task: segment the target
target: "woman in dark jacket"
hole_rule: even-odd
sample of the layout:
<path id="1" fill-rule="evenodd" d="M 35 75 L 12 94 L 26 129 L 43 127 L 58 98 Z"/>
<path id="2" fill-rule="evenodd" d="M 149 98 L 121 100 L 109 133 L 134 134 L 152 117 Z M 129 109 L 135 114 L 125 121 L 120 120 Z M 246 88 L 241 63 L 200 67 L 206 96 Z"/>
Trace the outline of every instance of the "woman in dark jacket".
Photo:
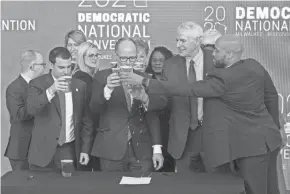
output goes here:
<path id="1" fill-rule="evenodd" d="M 95 45 L 89 42 L 83 42 L 79 47 L 77 53 L 76 60 L 76 64 L 73 71 L 73 77 L 78 79 L 81 80 L 86 83 L 87 87 L 87 101 L 89 104 L 92 96 L 93 78 L 94 74 L 98 71 L 99 67 L 99 51 Z M 90 157 L 90 161 L 88 165 L 86 166 L 82 166 L 82 170 L 89 171 L 95 170 L 99 170 L 99 159 L 95 157 L 91 156 Z M 92 115 L 93 125 L 95 129 L 98 125 L 98 120 L 99 116 L 97 115 Z"/>
<path id="2" fill-rule="evenodd" d="M 169 98 L 168 104 L 166 108 L 160 112 L 159 116 L 160 124 L 160 128 L 162 133 L 163 143 L 163 154 L 165 159 L 162 171 L 173 172 L 175 169 L 174 159 L 168 154 L 167 149 L 169 130 L 170 109 L 170 107 L 171 103 Z M 164 63 L 164 61 L 172 57 L 173 55 L 171 51 L 165 47 L 161 46 L 159 47 L 155 47 L 151 54 L 148 62 L 148 66 L 145 72 L 151 74 L 153 79 L 160 79 L 162 76 L 162 71 Z"/>
<path id="3" fill-rule="evenodd" d="M 99 52 L 96 46 L 92 43 L 88 42 L 84 42 L 78 48 L 76 65 L 74 68 L 73 73 L 73 77 L 74 77 L 83 81 L 87 84 L 87 90 L 89 101 L 90 101 L 92 93 L 92 87 L 93 77 L 99 67 Z"/>

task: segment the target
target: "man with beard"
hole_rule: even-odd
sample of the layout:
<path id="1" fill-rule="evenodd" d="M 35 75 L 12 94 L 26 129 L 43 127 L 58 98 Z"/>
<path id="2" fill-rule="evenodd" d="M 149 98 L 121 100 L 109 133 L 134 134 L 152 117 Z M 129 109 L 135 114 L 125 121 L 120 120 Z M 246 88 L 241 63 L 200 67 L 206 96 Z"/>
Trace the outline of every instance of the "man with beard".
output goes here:
<path id="1" fill-rule="evenodd" d="M 248 194 L 279 194 L 276 165 L 276 160 L 281 144 L 281 138 L 279 130 L 279 122 L 278 95 L 274 85 L 268 73 L 260 63 L 253 59 L 240 60 L 243 52 L 243 46 L 239 38 L 234 35 L 225 35 L 217 39 L 213 54 L 215 67 L 217 67 L 214 72 L 208 74 L 206 80 L 197 82 L 193 84 L 181 85 L 163 82 L 158 82 L 151 80 L 143 79 L 143 82 L 149 83 L 149 93 L 159 93 L 161 89 L 163 92 L 171 95 L 186 96 L 194 96 L 208 98 L 215 98 L 220 100 L 222 106 L 211 106 L 211 112 L 216 115 L 213 117 L 204 117 L 203 140 L 204 158 L 208 167 L 216 169 L 222 166 L 230 164 L 231 170 L 239 175 L 244 179 L 246 192 Z M 127 79 L 137 81 L 137 75 L 133 78 Z"/>

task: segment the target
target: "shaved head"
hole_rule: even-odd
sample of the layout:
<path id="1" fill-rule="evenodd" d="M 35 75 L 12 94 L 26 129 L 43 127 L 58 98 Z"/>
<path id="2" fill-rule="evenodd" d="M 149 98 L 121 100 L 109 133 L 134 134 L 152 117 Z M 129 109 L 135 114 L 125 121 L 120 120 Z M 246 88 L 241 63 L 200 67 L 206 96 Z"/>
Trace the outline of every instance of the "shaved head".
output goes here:
<path id="1" fill-rule="evenodd" d="M 230 34 L 227 34 L 222 36 L 216 40 L 216 45 L 217 47 L 218 45 L 219 49 L 223 49 L 227 51 L 228 52 L 238 53 L 242 53 L 243 51 L 243 45 L 239 36 Z"/>
<path id="2" fill-rule="evenodd" d="M 215 44 L 215 49 L 213 53 L 215 67 L 220 68 L 222 68 L 230 66 L 240 60 L 242 54 L 244 49 L 240 37 L 235 35 L 229 34 L 225 35 L 224 35 L 217 39 L 216 43 Z"/>

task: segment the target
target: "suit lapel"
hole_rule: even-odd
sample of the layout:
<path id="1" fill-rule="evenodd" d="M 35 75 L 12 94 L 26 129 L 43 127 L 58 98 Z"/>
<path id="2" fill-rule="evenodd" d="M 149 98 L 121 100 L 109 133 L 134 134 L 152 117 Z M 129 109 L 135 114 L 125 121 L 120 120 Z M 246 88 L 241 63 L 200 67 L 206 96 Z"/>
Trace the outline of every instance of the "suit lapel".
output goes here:
<path id="1" fill-rule="evenodd" d="M 176 65 L 175 66 L 175 72 L 178 72 L 178 79 L 177 81 L 183 85 L 188 85 L 187 70 L 186 62 L 186 58 L 184 57 L 178 56 L 180 57 Z M 182 99 L 181 102 L 183 104 L 184 108 L 190 111 L 190 98 L 187 98 L 187 100 Z"/>
<path id="2" fill-rule="evenodd" d="M 25 80 L 21 75 L 19 75 L 18 79 L 21 85 L 27 87 L 28 85 L 28 84 Z"/>
<path id="3" fill-rule="evenodd" d="M 51 102 L 54 106 L 56 109 L 59 116 L 61 117 L 61 113 L 60 106 L 59 97 L 57 93 L 55 93 L 55 97 L 53 98 L 52 98 Z M 48 74 L 46 81 L 47 86 L 45 87 L 47 88 L 51 86 L 54 82 L 53 78 L 51 74 L 52 73 Z"/>
<path id="4" fill-rule="evenodd" d="M 122 90 L 118 91 L 121 93 L 117 95 L 121 96 L 121 100 L 122 100 L 124 105 L 128 111 L 129 112 L 130 112 L 131 102 L 131 98 L 128 94 L 127 96 L 127 91 L 125 91 L 125 89 L 122 85 L 121 87 L 117 87 L 116 89 L 120 88 Z M 124 101 L 123 99 L 124 97 Z"/>
<path id="5" fill-rule="evenodd" d="M 73 108 L 73 120 L 75 121 L 79 111 L 79 106 L 78 108 L 79 103 L 76 103 L 80 101 L 78 101 L 79 95 L 79 90 L 75 79 L 72 79 L 71 82 L 72 82 L 71 85 L 72 98 Z"/>
<path id="6" fill-rule="evenodd" d="M 177 80 L 180 84 L 180 81 L 183 85 L 188 84 L 187 74 L 186 59 L 183 57 L 178 56 L 180 57 L 176 63 L 175 65 L 174 63 L 174 71 L 172 71 L 174 75 L 172 76 L 176 76 L 177 73 L 178 80 Z"/>
<path id="7" fill-rule="evenodd" d="M 203 55 L 204 53 L 203 57 L 204 57 L 203 63 L 204 67 L 203 74 L 203 78 L 206 79 L 206 77 L 207 73 L 212 72 L 213 72 L 214 68 L 213 62 L 212 51 L 208 50 L 203 50 Z"/>

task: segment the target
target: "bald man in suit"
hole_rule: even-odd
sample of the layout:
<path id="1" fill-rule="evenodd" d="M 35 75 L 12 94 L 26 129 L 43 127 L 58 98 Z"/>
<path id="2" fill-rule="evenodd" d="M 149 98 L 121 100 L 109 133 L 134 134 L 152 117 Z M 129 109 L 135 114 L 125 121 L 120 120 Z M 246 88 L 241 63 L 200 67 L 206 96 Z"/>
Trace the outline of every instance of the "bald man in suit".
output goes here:
<path id="1" fill-rule="evenodd" d="M 42 75 L 45 69 L 46 65 L 43 61 L 43 56 L 39 52 L 32 50 L 27 50 L 22 53 L 21 58 L 21 72 L 19 76 L 7 87 L 6 94 L 6 105 L 9 112 L 11 128 L 10 129 L 10 135 L 7 147 L 4 156 L 8 157 L 12 168 L 12 170 L 27 170 L 29 167 L 27 157 L 30 144 L 31 136 L 34 123 L 34 117 L 28 113 L 26 100 L 27 98 L 27 91 L 29 84 L 31 80 Z"/>

